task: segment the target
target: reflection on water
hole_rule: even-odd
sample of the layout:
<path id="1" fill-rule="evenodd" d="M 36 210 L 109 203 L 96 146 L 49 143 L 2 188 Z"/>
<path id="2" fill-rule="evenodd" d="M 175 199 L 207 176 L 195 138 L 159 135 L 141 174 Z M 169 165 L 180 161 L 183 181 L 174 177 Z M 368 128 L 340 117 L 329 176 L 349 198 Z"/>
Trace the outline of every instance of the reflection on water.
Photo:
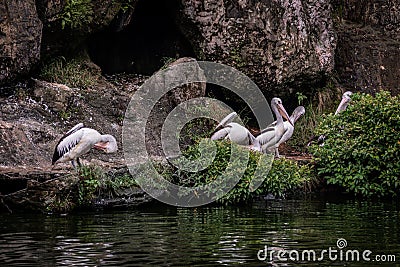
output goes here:
<path id="1" fill-rule="evenodd" d="M 303 201 L 287 201 L 259 202 L 250 207 L 208 207 L 187 209 L 166 206 L 158 203 L 153 206 L 147 206 L 135 211 L 98 213 L 83 213 L 64 216 L 29 215 L 25 214 L 0 214 L 0 266 L 179 266 L 185 265 L 196 266 L 236 265 L 251 266 L 299 266 L 296 262 L 281 262 L 276 259 L 263 261 L 257 260 L 257 252 L 266 245 L 273 251 L 286 250 L 303 250 L 310 249 L 319 250 L 336 247 L 337 238 L 346 238 L 348 249 L 370 250 L 375 254 L 394 254 L 400 264 L 400 251 L 399 208 L 394 204 L 373 203 L 350 201 L 339 203 L 301 200 Z M 322 262 L 307 262 L 307 266 L 368 266 L 367 262 L 349 262 L 331 261 L 327 258 Z M 392 262 L 385 266 L 400 266 Z"/>

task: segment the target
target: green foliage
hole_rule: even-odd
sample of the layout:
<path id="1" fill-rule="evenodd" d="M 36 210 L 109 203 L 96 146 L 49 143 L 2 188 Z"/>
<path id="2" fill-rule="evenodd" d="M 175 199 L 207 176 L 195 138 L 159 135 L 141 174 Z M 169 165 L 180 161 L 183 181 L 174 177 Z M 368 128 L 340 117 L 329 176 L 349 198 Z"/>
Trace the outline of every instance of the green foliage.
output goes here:
<path id="1" fill-rule="evenodd" d="M 82 58 L 67 59 L 64 57 L 56 57 L 50 61 L 50 62 L 43 66 L 40 72 L 39 77 L 47 81 L 64 84 L 71 87 L 76 87 L 87 88 L 95 85 L 99 77 L 99 73 L 88 67 L 86 63 L 86 59 L 82 57 Z"/>
<path id="2" fill-rule="evenodd" d="M 303 94 L 304 93 L 298 92 L 296 92 L 296 96 L 298 101 L 298 105 L 303 105 L 304 100 L 308 99 L 306 98 L 308 97 Z"/>
<path id="3" fill-rule="evenodd" d="M 131 176 L 127 174 L 116 176 L 109 175 L 105 173 L 102 169 L 98 167 L 88 166 L 82 166 L 79 171 L 80 180 L 78 184 L 78 204 L 81 206 L 86 206 L 91 204 L 95 198 L 100 196 L 104 198 L 107 197 L 111 198 L 115 197 L 114 193 L 119 190 L 133 187 L 137 187 L 135 180 Z"/>
<path id="4" fill-rule="evenodd" d="M 133 4 L 134 0 L 123 0 L 121 4 L 121 9 L 124 13 L 128 11 L 130 9 L 134 8 Z"/>
<path id="5" fill-rule="evenodd" d="M 261 195 L 265 195 L 271 193 L 278 197 L 285 197 L 286 193 L 300 187 L 313 178 L 313 172 L 309 166 L 299 166 L 296 162 L 283 159 L 273 160 L 272 156 L 254 152 L 240 146 L 223 141 L 213 142 L 217 148 L 215 157 L 211 165 L 205 169 L 198 172 L 188 172 L 176 170 L 172 175 L 170 180 L 176 184 L 190 187 L 199 186 L 203 186 L 216 181 L 218 177 L 223 176 L 223 182 L 214 188 L 210 187 L 210 193 L 218 195 L 221 187 L 229 186 L 233 181 L 239 181 L 226 195 L 217 200 L 218 202 L 226 204 L 232 203 L 247 202 Z M 183 153 L 186 158 L 190 160 L 195 160 L 200 158 L 201 154 L 207 153 L 208 149 L 201 150 L 198 143 L 190 147 Z M 254 190 L 257 183 L 262 183 L 256 190 Z M 235 155 L 231 158 L 232 152 Z"/>
<path id="6" fill-rule="evenodd" d="M 330 80 L 324 88 L 321 88 L 314 92 L 313 93 L 314 97 L 307 98 L 303 93 L 299 92 L 296 93 L 298 104 L 305 106 L 306 113 L 296 122 L 295 129 L 293 136 L 289 139 L 287 143 L 294 148 L 302 152 L 306 152 L 307 150 L 306 144 L 308 143 L 310 137 L 314 135 L 313 131 L 317 126 L 321 120 L 323 112 L 329 112 L 334 111 L 341 99 L 337 96 L 341 96 L 341 92 L 339 92 L 334 80 Z"/>
<path id="7" fill-rule="evenodd" d="M 66 4 L 60 16 L 62 29 L 69 28 L 73 30 L 81 27 L 90 23 L 93 19 L 93 5 L 91 0 L 67 0 Z"/>
<path id="8" fill-rule="evenodd" d="M 177 58 L 175 57 L 162 57 L 161 62 L 164 65 L 160 68 L 163 69 L 165 69 L 171 64 L 177 60 Z"/>
<path id="9" fill-rule="evenodd" d="M 97 192 L 100 185 L 100 180 L 102 180 L 104 176 L 103 171 L 99 168 L 82 166 L 79 170 L 80 180 L 78 184 L 78 203 L 80 206 L 89 205 L 95 197 L 95 193 Z"/>
<path id="10" fill-rule="evenodd" d="M 400 182 L 400 96 L 393 97 L 387 92 L 380 92 L 374 97 L 367 94 L 353 94 L 351 102 L 347 109 L 336 116 L 332 114 L 327 115 L 315 130 L 316 135 L 324 134 L 326 138 L 324 146 L 313 145 L 309 148 L 315 158 L 318 174 L 326 178 L 328 183 L 340 185 L 352 192 L 366 196 L 398 195 Z"/>

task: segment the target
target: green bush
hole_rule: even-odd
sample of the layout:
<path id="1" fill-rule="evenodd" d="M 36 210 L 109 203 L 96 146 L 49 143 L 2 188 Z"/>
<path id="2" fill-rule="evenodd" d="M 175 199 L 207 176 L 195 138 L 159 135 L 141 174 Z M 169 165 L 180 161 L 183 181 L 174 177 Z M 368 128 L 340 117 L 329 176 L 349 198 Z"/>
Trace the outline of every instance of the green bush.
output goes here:
<path id="1" fill-rule="evenodd" d="M 312 145 L 309 150 L 314 155 L 318 174 L 326 179 L 328 183 L 342 186 L 349 191 L 366 196 L 398 195 L 400 182 L 400 96 L 393 97 L 387 92 L 380 92 L 374 97 L 367 94 L 353 94 L 351 102 L 347 109 L 336 116 L 330 114 L 326 116 L 315 130 L 316 135 L 324 134 L 326 138 L 324 146 Z"/>
<path id="2" fill-rule="evenodd" d="M 232 203 L 247 202 L 257 197 L 271 193 L 277 197 L 285 197 L 287 192 L 300 188 L 313 178 L 313 174 L 312 169 L 307 165 L 300 166 L 294 161 L 283 159 L 273 160 L 271 156 L 251 151 L 237 145 L 224 141 L 214 142 L 217 147 L 217 151 L 214 159 L 211 165 L 204 170 L 197 172 L 188 172 L 176 170 L 175 172 L 169 172 L 173 174 L 169 180 L 176 184 L 191 187 L 204 185 L 214 181 L 222 174 L 224 177 L 224 181 L 227 185 L 230 181 L 240 180 L 227 194 L 217 200 L 217 202 L 227 204 Z M 183 153 L 186 158 L 193 160 L 199 158 L 201 151 L 198 143 L 190 147 Z M 258 178 L 262 183 L 255 191 L 252 187 Z M 231 159 L 231 154 L 233 149 L 235 149 L 235 158 Z M 216 188 L 214 193 L 218 196 L 219 188 Z M 248 154 L 248 162 L 243 167 L 243 162 L 247 161 Z M 257 168 L 257 175 L 254 174 Z"/>
<path id="3" fill-rule="evenodd" d="M 81 27 L 90 23 L 93 19 L 93 5 L 91 0 L 67 0 L 66 4 L 60 16 L 62 29 L 69 28 L 73 30 Z"/>

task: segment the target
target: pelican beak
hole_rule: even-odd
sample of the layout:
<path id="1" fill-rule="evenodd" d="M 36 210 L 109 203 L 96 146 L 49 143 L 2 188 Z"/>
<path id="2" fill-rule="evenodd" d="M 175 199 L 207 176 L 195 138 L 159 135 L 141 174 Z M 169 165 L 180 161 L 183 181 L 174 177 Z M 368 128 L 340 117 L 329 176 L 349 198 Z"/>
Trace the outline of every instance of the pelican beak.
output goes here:
<path id="1" fill-rule="evenodd" d="M 100 143 L 96 143 L 94 146 L 94 148 L 95 148 L 99 150 L 106 151 L 106 150 L 108 143 L 109 142 L 98 142 Z"/>
<path id="2" fill-rule="evenodd" d="M 279 112 L 282 116 L 283 117 L 293 126 L 293 122 L 290 120 L 289 115 L 288 115 L 286 110 L 285 109 L 282 104 L 278 104 L 277 107 Z"/>

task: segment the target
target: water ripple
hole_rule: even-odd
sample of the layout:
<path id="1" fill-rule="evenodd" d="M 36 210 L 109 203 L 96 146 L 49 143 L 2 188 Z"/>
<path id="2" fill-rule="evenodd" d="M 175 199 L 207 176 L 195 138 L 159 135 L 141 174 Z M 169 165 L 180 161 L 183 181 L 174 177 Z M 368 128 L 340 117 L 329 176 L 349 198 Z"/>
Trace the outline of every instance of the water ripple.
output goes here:
<path id="1" fill-rule="evenodd" d="M 298 263 L 268 261 L 262 262 L 257 259 L 257 252 L 266 245 L 274 252 L 286 249 L 326 249 L 336 246 L 337 238 L 346 238 L 349 248 L 358 249 L 368 249 L 376 253 L 392 253 L 400 257 L 400 248 L 399 211 L 395 205 L 358 202 L 332 203 L 313 201 L 275 201 L 266 203 L 258 203 L 252 207 L 209 207 L 190 209 L 159 206 L 128 212 L 75 214 L 62 217 L 27 214 L 12 215 L 0 214 L 0 266 L 184 266 L 244 265 L 249 266 L 297 266 Z M 309 263 L 310 266 L 332 266 L 332 261 L 314 263 Z M 361 263 L 352 263 L 351 266 L 366 266 Z"/>

